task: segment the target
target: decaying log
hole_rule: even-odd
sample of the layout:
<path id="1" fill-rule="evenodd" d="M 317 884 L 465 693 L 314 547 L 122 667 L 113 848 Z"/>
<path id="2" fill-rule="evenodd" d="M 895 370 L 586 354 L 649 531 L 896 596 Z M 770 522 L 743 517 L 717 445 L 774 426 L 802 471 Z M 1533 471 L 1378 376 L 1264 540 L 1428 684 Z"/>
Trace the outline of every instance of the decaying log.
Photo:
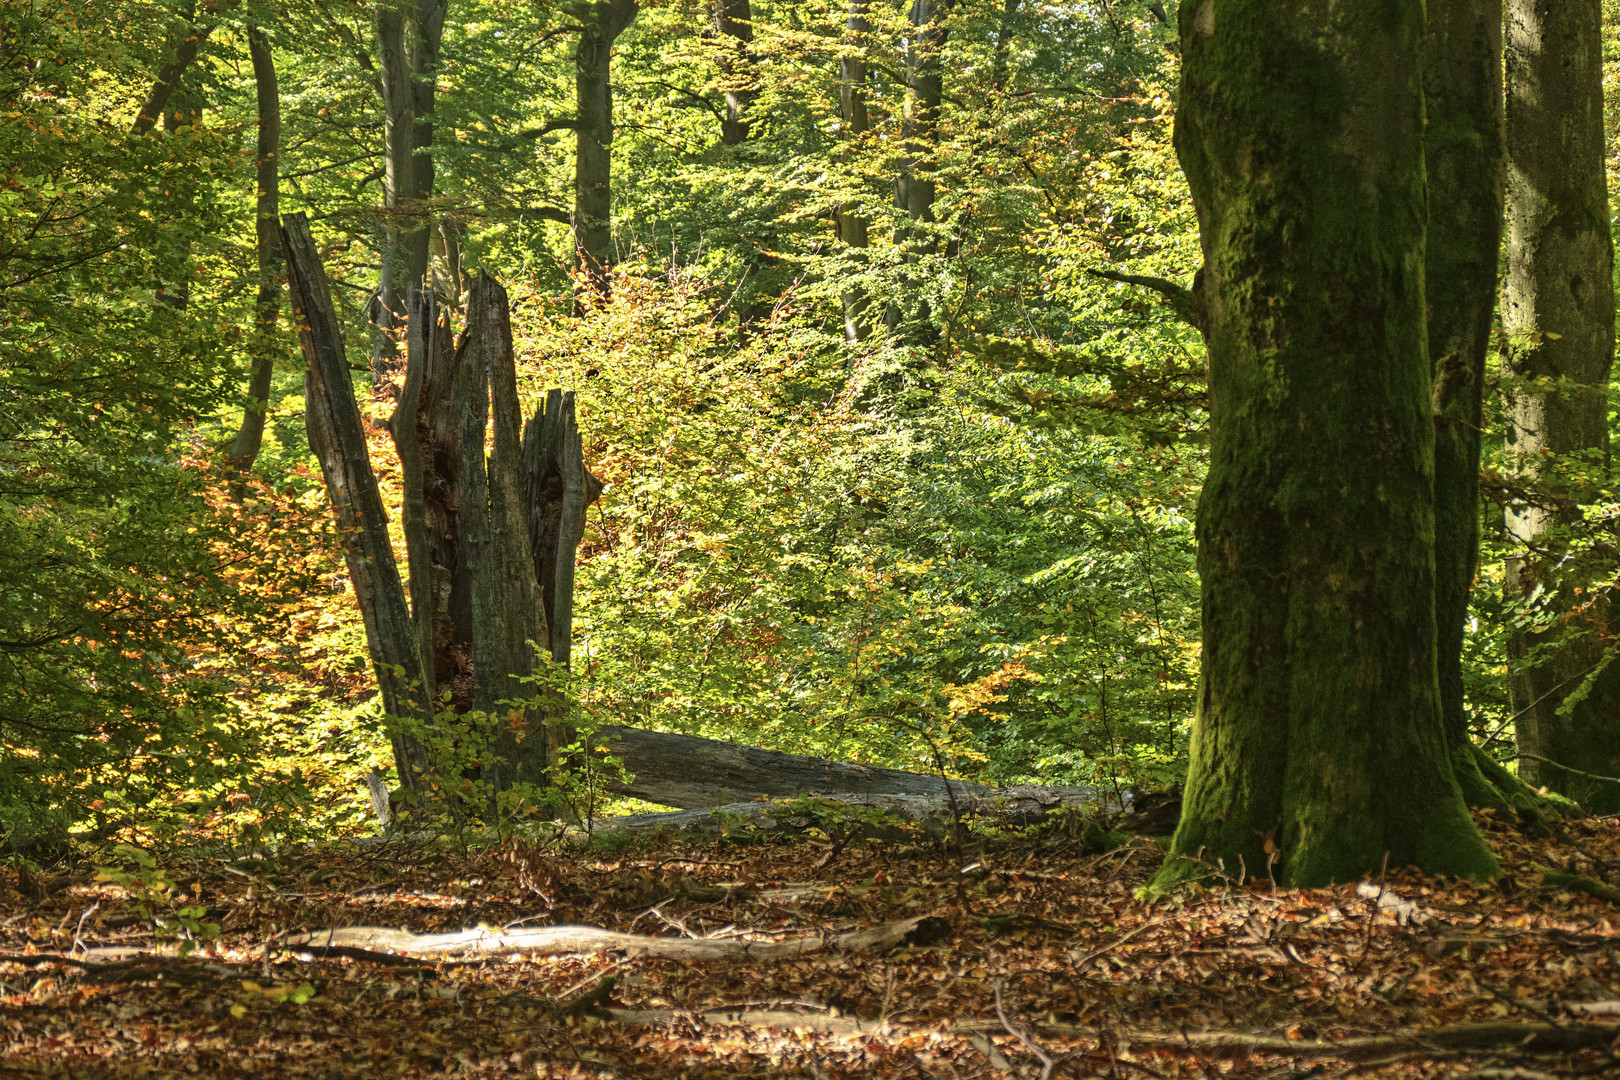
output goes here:
<path id="1" fill-rule="evenodd" d="M 1189 1031 L 1161 1032 L 1127 1029 L 1104 1029 L 1118 1050 L 1165 1049 L 1211 1054 L 1270 1053 L 1299 1060 L 1330 1059 L 1353 1061 L 1439 1051 L 1456 1052 L 1479 1051 L 1566 1052 L 1610 1047 L 1620 1029 L 1606 1024 L 1485 1023 L 1337 1040 L 1310 1040 L 1228 1031 Z M 998 1020 L 957 1020 L 941 1031 L 939 1025 L 909 1025 L 902 1021 L 864 1018 L 827 1011 L 719 1007 L 710 1011 L 608 1009 L 607 1016 L 615 1022 L 649 1025 L 671 1023 L 809 1031 L 854 1039 L 931 1032 L 963 1037 L 1006 1031 Z M 1097 1026 L 1024 1021 L 1026 1025 L 1043 1036 L 1095 1040 L 1099 1034 Z"/>
<path id="2" fill-rule="evenodd" d="M 881 823 L 864 824 L 862 812 L 896 818 L 932 834 L 949 827 L 958 813 L 1015 828 L 1040 823 L 1047 815 L 1066 808 L 1092 808 L 1107 813 L 1121 813 L 1128 804 L 1112 792 L 1094 788 L 1051 788 L 1021 786 L 982 790 L 950 800 L 943 795 L 874 794 L 832 794 L 803 809 L 792 803 L 747 802 L 707 808 L 604 818 L 595 822 L 594 833 L 618 830 L 634 832 L 687 832 L 710 836 L 728 835 L 746 830 L 764 834 L 802 833 L 811 828 L 825 828 L 827 816 L 844 816 L 856 834 L 882 836 L 892 830 Z M 818 820 L 815 810 L 825 811 Z"/>
<path id="3" fill-rule="evenodd" d="M 843 762 L 696 737 L 617 726 L 603 726 L 597 733 L 635 778 L 627 784 L 609 786 L 614 792 L 681 809 L 711 808 L 761 798 L 789 798 L 804 794 L 946 795 L 947 781 L 934 775 Z M 987 792 L 984 786 L 952 779 L 948 783 L 953 795 Z"/>
<path id="4" fill-rule="evenodd" d="M 690 960 L 771 960 L 819 951 L 850 952 L 883 950 L 937 936 L 942 920 L 928 916 L 915 916 L 856 931 L 815 934 L 775 941 L 763 940 L 665 938 L 625 933 L 587 926 L 555 926 L 501 930 L 478 928 L 435 934 L 417 934 L 395 928 L 355 926 L 295 935 L 286 940 L 289 948 L 305 945 L 357 949 L 422 958 L 513 955 L 552 955 L 600 952 L 621 952 L 630 956 Z"/>

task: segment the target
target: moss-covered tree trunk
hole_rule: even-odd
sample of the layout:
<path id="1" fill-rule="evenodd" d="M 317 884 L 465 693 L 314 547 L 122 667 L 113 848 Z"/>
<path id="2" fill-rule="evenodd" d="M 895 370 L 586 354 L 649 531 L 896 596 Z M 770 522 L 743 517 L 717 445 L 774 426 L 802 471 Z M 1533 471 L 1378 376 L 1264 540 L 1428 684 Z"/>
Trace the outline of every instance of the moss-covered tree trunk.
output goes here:
<path id="1" fill-rule="evenodd" d="M 1189 0 L 1179 12 L 1184 68 L 1175 141 L 1198 211 L 1204 260 L 1198 284 L 1209 356 L 1212 426 L 1210 469 L 1197 514 L 1203 617 L 1202 685 L 1182 820 L 1159 884 L 1205 873 L 1213 865 L 1302 885 L 1348 880 L 1385 862 L 1477 877 L 1492 875 L 1497 865 L 1467 812 L 1446 755 L 1436 663 L 1433 452 L 1434 428 L 1424 297 L 1425 190 L 1421 69 L 1425 13 L 1420 0 L 1345 5 L 1316 0 L 1287 5 L 1250 0 Z"/>
<path id="2" fill-rule="evenodd" d="M 1578 463 L 1602 473 L 1608 465 L 1607 391 L 1614 350 L 1613 252 L 1605 174 L 1600 3 L 1596 0 L 1507 0 L 1507 268 L 1502 323 L 1512 342 L 1505 366 L 1508 442 L 1518 476 L 1530 494 L 1507 512 L 1507 530 L 1525 551 L 1507 565 L 1508 599 L 1530 599 L 1541 589 L 1548 595 L 1537 628 L 1516 633 L 1509 646 L 1519 671 L 1509 682 L 1521 755 L 1521 775 L 1605 813 L 1620 810 L 1620 785 L 1597 781 L 1548 762 L 1604 777 L 1620 772 L 1620 664 L 1605 663 L 1613 652 L 1613 613 L 1602 590 L 1582 590 L 1590 578 L 1579 560 L 1566 560 L 1566 528 L 1579 524 L 1579 484 L 1563 471 Z"/>

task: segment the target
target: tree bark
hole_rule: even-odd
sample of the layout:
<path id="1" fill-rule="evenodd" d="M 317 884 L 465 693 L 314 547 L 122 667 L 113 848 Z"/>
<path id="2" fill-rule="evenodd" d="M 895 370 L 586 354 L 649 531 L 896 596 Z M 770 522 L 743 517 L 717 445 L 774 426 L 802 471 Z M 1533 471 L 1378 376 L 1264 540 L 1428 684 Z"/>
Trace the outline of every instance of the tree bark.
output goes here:
<path id="1" fill-rule="evenodd" d="M 384 224 L 376 325 L 379 331 L 372 363 L 380 386 L 392 378 L 404 329 L 409 283 L 425 280 L 429 264 L 431 217 L 425 204 L 434 191 L 434 164 L 432 160 L 434 97 L 443 24 L 449 0 L 385 0 L 376 15 L 382 93 L 385 111 Z"/>
<path id="2" fill-rule="evenodd" d="M 722 144 L 736 145 L 746 141 L 751 134 L 751 122 L 745 115 L 757 92 L 754 88 L 753 59 L 750 50 L 754 37 L 750 0 L 713 0 L 713 30 L 722 51 L 719 66 L 726 80 L 725 95 L 726 107 L 722 122 Z"/>
<path id="3" fill-rule="evenodd" d="M 213 26 L 198 26 L 192 21 L 189 7 L 186 15 L 187 25 L 181 34 L 173 56 L 160 70 L 151 89 L 138 109 L 132 128 L 135 135 L 144 135 L 150 132 L 166 114 L 169 100 L 178 87 L 183 76 L 212 32 Z"/>
<path id="4" fill-rule="evenodd" d="M 788 798 L 806 794 L 945 796 L 949 792 L 963 797 L 988 790 L 981 785 L 932 775 L 850 763 L 677 734 L 606 725 L 597 732 L 634 777 L 629 783 L 608 786 L 619 793 L 682 809 L 697 809 L 762 798 Z"/>
<path id="5" fill-rule="evenodd" d="M 551 632 L 547 644 L 552 659 L 567 669 L 571 661 L 572 593 L 575 552 L 583 534 L 584 510 L 600 496 L 604 485 L 583 466 L 582 438 L 577 426 L 573 393 L 554 388 L 526 425 L 523 438 L 524 471 L 533 573 L 540 585 L 546 623 Z"/>
<path id="6" fill-rule="evenodd" d="M 404 484 L 404 522 L 410 566 L 413 619 L 436 701 L 448 693 L 450 709 L 458 714 L 473 709 L 474 691 L 470 578 L 460 536 L 461 427 L 452 397 L 462 353 L 456 349 L 448 313 L 432 290 L 418 283 L 408 325 L 406 380 L 390 426 L 401 459 Z"/>
<path id="7" fill-rule="evenodd" d="M 280 312 L 281 246 L 279 236 L 279 174 L 280 102 L 271 44 L 262 30 L 255 27 L 248 31 L 249 52 L 255 78 L 258 125 L 256 164 L 256 251 L 258 283 L 255 311 L 254 354 L 242 422 L 227 456 L 233 468 L 245 472 L 251 468 L 261 448 L 277 344 L 276 328 Z"/>
<path id="8" fill-rule="evenodd" d="M 386 714 L 392 718 L 427 725 L 434 715 L 387 529 L 387 517 L 369 459 L 365 434 L 326 277 L 304 214 L 296 213 L 284 218 L 281 236 L 287 260 L 289 286 L 306 361 L 305 383 L 306 419 L 311 448 L 319 460 L 339 532 L 343 539 L 346 566 L 365 625 L 368 645 Z M 425 790 L 428 780 L 428 760 L 419 741 L 396 726 L 390 733 L 401 784 L 410 790 Z"/>
<path id="9" fill-rule="evenodd" d="M 1593 575 L 1577 561 L 1563 566 L 1567 545 L 1563 529 L 1580 523 L 1579 496 L 1555 473 L 1575 460 L 1608 471 L 1607 391 L 1614 350 L 1613 254 L 1604 161 L 1601 5 L 1595 0 L 1507 0 L 1507 266 L 1501 320 L 1511 342 L 1503 372 L 1513 380 L 1506 394 L 1507 441 L 1517 475 L 1533 494 L 1507 511 L 1507 531 L 1525 550 L 1507 563 L 1507 599 L 1533 602 L 1538 589 L 1547 593 L 1538 627 L 1513 633 L 1509 653 L 1517 670 L 1509 682 L 1520 750 L 1583 772 L 1613 777 L 1620 768 L 1620 665 L 1611 664 L 1614 614 L 1601 588 L 1576 599 Z M 1520 774 L 1601 812 L 1620 811 L 1620 789 L 1527 757 Z"/>
<path id="10" fill-rule="evenodd" d="M 613 258 L 611 168 L 611 145 L 613 137 L 613 111 L 611 81 L 611 59 L 614 42 L 638 15 L 638 0 L 597 0 L 585 11 L 581 36 L 576 53 L 576 151 L 573 226 L 577 268 L 583 276 L 587 291 L 604 300 L 610 293 Z"/>
<path id="11" fill-rule="evenodd" d="M 1495 874 L 1496 862 L 1469 817 L 1449 765 L 1441 722 L 1436 657 L 1433 455 L 1435 435 L 1424 318 L 1423 5 L 1416 0 L 1350 7 L 1319 0 L 1281 6 L 1256 0 L 1190 0 L 1179 9 L 1184 75 L 1174 140 L 1198 213 L 1203 260 L 1199 278 L 1210 370 L 1212 444 L 1197 526 L 1203 617 L 1201 690 L 1182 819 L 1158 885 L 1206 873 L 1209 863 L 1306 887 L 1350 879 L 1385 863 L 1478 878 Z"/>
<path id="12" fill-rule="evenodd" d="M 867 66 L 863 57 L 870 40 L 871 26 L 867 16 L 868 0 L 848 0 L 845 44 L 849 51 L 840 58 L 840 90 L 841 136 L 857 155 L 870 128 L 870 119 L 867 101 Z M 870 333 L 870 300 L 864 288 L 854 284 L 841 291 L 841 302 L 846 341 L 853 346 L 862 342 Z M 840 242 L 853 251 L 863 251 L 870 246 L 869 221 L 859 210 L 843 205 L 836 212 Z"/>
<path id="13" fill-rule="evenodd" d="M 1503 126 L 1500 0 L 1429 0 L 1425 53 L 1425 164 L 1429 185 L 1425 267 L 1428 335 L 1435 420 L 1435 594 L 1442 721 L 1453 771 L 1469 805 L 1501 807 L 1526 800 L 1529 790 L 1473 743 L 1465 707 L 1462 656 L 1471 589 L 1478 565 L 1480 536 L 1479 475 L 1486 356 L 1492 335 L 1503 215 Z"/>
<path id="14" fill-rule="evenodd" d="M 425 691 L 432 702 L 438 703 L 438 675 L 434 661 L 434 644 L 437 622 L 432 545 L 426 519 L 426 504 L 421 436 L 418 427 L 431 338 L 437 324 L 432 293 L 415 283 L 408 293 L 407 355 L 405 380 L 389 425 L 401 467 L 403 533 L 406 541 L 412 621 Z"/>
<path id="15" fill-rule="evenodd" d="M 464 355 L 458 366 L 455 393 L 461 436 L 459 519 L 471 584 L 472 644 L 474 659 L 474 708 L 492 716 L 495 764 L 488 772 L 497 791 L 516 781 L 544 783 L 548 764 L 544 726 L 532 709 L 500 703 L 534 697 L 538 690 L 522 681 L 538 668 L 534 644 L 546 641 L 546 629 L 530 558 L 528 520 L 524 508 L 518 407 L 506 292 L 494 280 L 482 274 L 473 281 L 469 297 L 467 330 L 458 348 Z M 485 464 L 486 426 L 493 421 L 493 452 Z"/>
<path id="16" fill-rule="evenodd" d="M 937 248 L 932 231 L 935 220 L 938 120 L 943 92 L 942 57 L 948 35 L 947 21 L 954 0 L 914 0 L 908 14 L 911 28 L 906 57 L 906 109 L 902 125 L 901 168 L 895 184 L 895 204 L 905 222 L 898 231 L 897 243 L 906 249 L 905 261 L 913 264 Z M 906 295 L 917 286 L 914 278 L 902 282 L 902 300 L 889 305 L 884 322 L 891 333 L 897 333 L 905 322 L 911 321 L 915 330 L 909 336 L 925 341 L 932 338 L 929 305 L 923 300 L 908 312 Z"/>

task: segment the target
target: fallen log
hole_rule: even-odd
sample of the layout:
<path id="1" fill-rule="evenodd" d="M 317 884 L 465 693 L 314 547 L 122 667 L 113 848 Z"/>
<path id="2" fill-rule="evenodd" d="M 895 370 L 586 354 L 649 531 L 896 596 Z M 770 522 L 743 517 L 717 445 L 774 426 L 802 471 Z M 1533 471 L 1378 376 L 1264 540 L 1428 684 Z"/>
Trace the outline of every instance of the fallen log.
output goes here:
<path id="1" fill-rule="evenodd" d="M 947 786 L 952 794 L 981 793 L 989 790 L 982 785 L 933 775 L 832 760 L 697 737 L 614 725 L 598 728 L 597 739 L 606 743 L 634 777 L 629 783 L 604 785 L 613 792 L 684 810 L 718 807 L 763 798 L 780 798 L 811 794 L 836 794 L 946 796 Z"/>
<path id="2" fill-rule="evenodd" d="M 1025 1021 L 1026 1026 L 1045 1037 L 1095 1039 L 1106 1033 L 1118 1050 L 1179 1050 L 1210 1054 L 1275 1054 L 1299 1060 L 1330 1059 L 1353 1061 L 1438 1052 L 1478 1052 L 1501 1051 L 1550 1053 L 1609 1048 L 1620 1029 L 1610 1024 L 1483 1023 L 1333 1040 L 1294 1039 L 1233 1031 L 1156 1031 L 1100 1028 L 1086 1025 Z M 820 1032 L 837 1037 L 866 1038 L 934 1032 L 959 1037 L 1008 1031 L 999 1020 L 960 1019 L 943 1026 L 936 1023 L 911 1024 L 893 1019 L 871 1020 L 832 1011 L 803 1011 L 719 1006 L 704 1011 L 608 1009 L 607 1018 L 621 1023 L 643 1025 L 674 1023 Z"/>
<path id="3" fill-rule="evenodd" d="M 552 955 L 599 952 L 620 952 L 630 956 L 691 960 L 768 960 L 816 951 L 850 952 L 884 950 L 938 935 L 943 920 L 928 916 L 915 916 L 864 929 L 834 934 L 824 933 L 779 940 L 664 938 L 572 925 L 501 930 L 480 927 L 438 934 L 417 934 L 396 928 L 356 926 L 317 931 L 288 937 L 287 946 L 337 947 L 421 958 L 505 955 Z"/>
<path id="4" fill-rule="evenodd" d="M 418 934 L 394 927 L 354 926 L 319 930 L 288 936 L 280 946 L 286 951 L 390 962 L 406 957 L 422 960 L 484 959 L 513 955 L 563 955 L 612 951 L 630 956 L 699 961 L 780 959 L 817 951 L 838 952 L 884 951 L 907 944 L 928 944 L 948 931 L 949 924 L 939 917 L 920 915 L 857 930 L 818 933 L 780 940 L 759 940 L 736 938 L 660 938 L 579 925 L 502 929 L 478 927 L 440 933 Z M 148 946 L 112 946 L 83 950 L 71 958 L 56 958 L 80 966 L 114 963 L 138 957 L 171 957 L 180 955 L 179 942 Z"/>
<path id="5" fill-rule="evenodd" d="M 897 819 L 899 826 L 911 826 L 933 835 L 948 829 L 959 816 L 1011 827 L 1028 827 L 1063 809 L 1089 808 L 1116 814 L 1128 807 L 1129 797 L 1099 788 L 1015 786 L 1000 789 L 984 788 L 954 796 L 910 794 L 831 794 L 815 798 L 773 802 L 747 802 L 697 809 L 658 812 L 600 819 L 594 823 L 593 834 L 608 831 L 693 833 L 705 836 L 726 836 L 738 833 L 771 834 L 801 834 L 813 829 L 843 828 L 859 836 L 884 836 L 895 830 L 879 818 Z"/>

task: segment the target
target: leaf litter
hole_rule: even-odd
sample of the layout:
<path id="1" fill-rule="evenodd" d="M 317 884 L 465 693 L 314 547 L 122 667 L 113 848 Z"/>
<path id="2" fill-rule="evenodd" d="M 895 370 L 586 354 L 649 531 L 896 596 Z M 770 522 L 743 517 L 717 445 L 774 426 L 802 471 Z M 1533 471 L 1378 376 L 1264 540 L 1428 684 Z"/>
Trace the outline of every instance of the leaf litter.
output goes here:
<path id="1" fill-rule="evenodd" d="M 1592 818 L 1529 831 L 1484 812 L 1478 817 L 1504 864 L 1500 881 L 1482 886 L 1399 871 L 1329 889 L 1290 890 L 1213 873 L 1204 887 L 1151 900 L 1136 897 L 1164 854 L 1146 837 L 1113 852 L 1086 855 L 1079 833 L 1059 830 L 958 844 L 852 844 L 830 861 L 817 843 L 740 845 L 668 837 L 620 854 L 538 850 L 514 839 L 470 856 L 425 844 L 338 845 L 261 860 L 178 859 L 164 864 L 164 904 L 84 871 L 0 874 L 0 1075 L 24 1077 L 896 1077 L 1547 1077 L 1620 1074 L 1620 910 L 1603 894 L 1620 882 L 1620 823 Z M 563 953 L 506 946 L 564 926 L 616 932 Z M 468 930 L 458 947 L 410 955 L 420 937 Z M 321 945 L 322 932 L 355 927 L 342 940 L 361 944 Z M 206 919 L 219 933 L 183 940 Z"/>

